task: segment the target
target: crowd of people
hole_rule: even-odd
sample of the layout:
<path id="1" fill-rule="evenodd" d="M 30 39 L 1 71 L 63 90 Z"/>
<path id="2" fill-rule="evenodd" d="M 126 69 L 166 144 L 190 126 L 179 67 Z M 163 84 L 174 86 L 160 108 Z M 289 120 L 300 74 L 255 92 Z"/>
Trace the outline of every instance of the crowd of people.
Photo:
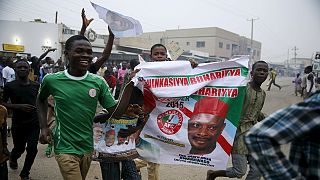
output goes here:
<path id="1" fill-rule="evenodd" d="M 39 57 L 34 56 L 27 60 L 0 60 L 6 64 L 2 70 L 2 85 L 3 94 L 0 107 L 0 121 L 1 125 L 0 141 L 0 180 L 8 179 L 7 160 L 11 169 L 18 169 L 17 161 L 26 150 L 26 157 L 20 175 L 21 179 L 26 180 L 30 179 L 30 171 L 38 152 L 37 146 L 38 140 L 43 144 L 51 144 L 54 149 L 55 157 L 64 180 L 76 180 L 85 179 L 92 161 L 93 145 L 93 123 L 105 120 L 111 117 L 119 118 L 125 113 L 134 114 L 141 117 L 142 121 L 134 128 L 121 131 L 120 136 L 125 137 L 142 129 L 150 112 L 148 97 L 143 97 L 141 91 L 136 89 L 130 80 L 138 72 L 133 69 L 140 62 L 136 59 L 131 61 L 129 65 L 123 61 L 119 67 L 103 66 L 110 56 L 114 37 L 112 31 L 108 28 L 110 36 L 102 56 L 93 62 L 92 47 L 89 41 L 83 34 L 92 20 L 87 19 L 83 9 L 82 14 L 83 23 L 80 35 L 71 36 L 66 42 L 64 54 L 66 62 L 60 59 L 55 62 L 47 55 L 57 49 L 49 49 Z M 231 156 L 233 165 L 225 170 L 208 170 L 207 175 L 207 180 L 211 180 L 217 177 L 241 178 L 245 175 L 249 163 L 249 172 L 245 179 L 259 179 L 263 177 L 267 179 L 320 179 L 320 144 L 317 132 L 320 128 L 319 103 L 320 94 L 315 91 L 314 77 L 312 73 L 312 68 L 306 67 L 304 80 L 296 79 L 295 84 L 303 84 L 301 90 L 305 89 L 306 93 L 304 101 L 276 112 L 267 117 L 261 112 L 266 98 L 266 92 L 260 87 L 270 73 L 271 80 L 268 89 L 275 83 L 276 75 L 273 70 L 269 71 L 268 64 L 264 61 L 256 61 L 250 70 L 251 80 L 246 87 L 246 93 L 238 129 L 235 137 Z M 140 168 L 147 167 L 149 180 L 160 180 L 159 169 L 159 164 L 139 158 L 116 162 L 100 161 L 103 179 L 120 180 L 140 180 Z M 197 112 L 198 104 L 195 105 L 195 109 L 188 125 L 191 129 L 188 138 L 193 147 L 190 153 L 195 154 L 211 153 L 217 144 L 213 143 L 203 148 L 195 143 L 193 131 L 197 130 L 197 124 L 204 123 L 201 116 L 213 116 L 218 110 L 209 108 L 213 104 L 217 103 L 220 114 L 219 118 L 215 117 L 210 118 L 219 128 L 219 132 L 211 134 L 213 142 L 220 135 L 224 127 L 227 105 L 216 99 L 202 99 L 207 106 L 205 111 Z M 152 61 L 167 61 L 167 48 L 161 44 L 155 44 L 150 51 L 150 57 Z M 11 131 L 13 142 L 13 148 L 10 153 L 7 147 L 7 124 L 8 110 L 12 110 L 12 120 Z M 279 145 L 292 142 L 289 160 L 283 155 Z M 52 130 L 49 126 L 48 108 L 54 108 L 55 126 Z M 97 102 L 106 109 L 106 113 L 96 115 Z M 197 62 L 190 61 L 192 67 L 197 69 Z M 51 96 L 55 103 L 48 103 Z M 137 105 L 127 108 L 132 103 Z"/>

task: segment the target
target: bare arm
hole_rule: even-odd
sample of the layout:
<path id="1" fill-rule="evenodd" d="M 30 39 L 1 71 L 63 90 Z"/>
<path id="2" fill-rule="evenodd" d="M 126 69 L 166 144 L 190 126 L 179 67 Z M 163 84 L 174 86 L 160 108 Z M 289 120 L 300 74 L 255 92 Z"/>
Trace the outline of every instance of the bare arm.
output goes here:
<path id="1" fill-rule="evenodd" d="M 113 111 L 112 112 L 113 113 L 112 117 L 119 118 L 122 116 L 127 109 L 128 105 L 129 105 L 130 99 L 134 85 L 133 82 L 129 82 L 125 87 L 122 93 L 119 98 L 120 99 L 118 105 L 117 103 L 117 108 Z M 107 109 L 110 112 L 109 110 Z"/>
<path id="2" fill-rule="evenodd" d="M 80 31 L 80 35 L 84 36 L 86 29 L 93 20 L 93 19 L 92 17 L 89 21 L 86 17 L 84 8 L 83 7 L 81 14 L 82 20 L 82 26 Z"/>
<path id="3" fill-rule="evenodd" d="M 38 60 L 40 61 L 45 57 L 46 57 L 48 53 L 52 51 L 53 52 L 57 49 L 55 48 L 51 48 L 49 49 L 40 56 Z"/>
<path id="4" fill-rule="evenodd" d="M 121 96 L 118 104 L 117 105 L 107 109 L 108 113 L 100 114 L 96 115 L 94 118 L 94 122 L 106 122 L 106 120 L 112 117 L 116 118 L 120 118 L 125 111 L 126 111 L 129 104 L 130 97 L 132 93 L 133 86 L 133 82 L 131 82 L 127 84 Z"/>
<path id="5" fill-rule="evenodd" d="M 109 36 L 108 41 L 105 48 L 104 49 L 104 50 L 101 57 L 97 59 L 97 61 L 93 64 L 96 70 L 99 70 L 102 65 L 108 60 L 111 54 L 114 38 L 114 35 L 109 27 L 108 26 Z"/>
<path id="6" fill-rule="evenodd" d="M 38 97 L 36 102 L 38 110 L 38 116 L 41 130 L 40 141 L 43 145 L 44 144 L 50 143 L 51 139 L 51 131 L 48 126 L 47 119 L 48 102 L 47 99 L 43 100 L 42 100 Z"/>

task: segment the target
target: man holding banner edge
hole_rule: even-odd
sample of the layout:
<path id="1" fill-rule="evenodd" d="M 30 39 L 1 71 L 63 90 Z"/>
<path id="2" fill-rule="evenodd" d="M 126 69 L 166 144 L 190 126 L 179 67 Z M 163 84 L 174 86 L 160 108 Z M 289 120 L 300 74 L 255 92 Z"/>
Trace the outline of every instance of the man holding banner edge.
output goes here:
<path id="1" fill-rule="evenodd" d="M 247 171 L 247 163 L 249 163 L 250 169 L 248 174 L 246 178 L 248 180 L 257 179 L 257 180 L 261 178 L 261 175 L 259 171 L 247 149 L 243 138 L 246 132 L 255 124 L 260 120 L 264 119 L 264 116 L 261 112 L 264 102 L 266 94 L 264 90 L 261 89 L 261 84 L 267 79 L 268 73 L 268 64 L 264 61 L 258 61 L 252 65 L 252 70 L 250 73 L 252 77 L 251 81 L 247 85 L 247 89 L 240 120 L 233 146 L 232 153 L 232 163 L 233 167 L 227 168 L 227 170 L 220 170 L 218 171 L 208 170 L 207 175 L 207 180 L 213 180 L 217 177 L 226 177 L 233 178 L 235 177 L 240 178 L 244 176 Z"/>

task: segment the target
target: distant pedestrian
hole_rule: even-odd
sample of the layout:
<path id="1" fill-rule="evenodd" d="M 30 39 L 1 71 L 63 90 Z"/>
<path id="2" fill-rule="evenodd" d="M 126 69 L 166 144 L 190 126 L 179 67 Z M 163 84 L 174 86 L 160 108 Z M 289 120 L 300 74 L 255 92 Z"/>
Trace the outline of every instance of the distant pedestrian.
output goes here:
<path id="1" fill-rule="evenodd" d="M 305 66 L 304 72 L 305 74 L 302 80 L 303 94 L 304 98 L 308 98 L 310 95 L 316 91 L 315 82 L 315 76 L 312 71 L 312 66 L 307 66 L 306 68 Z"/>
<path id="2" fill-rule="evenodd" d="M 5 69 L 4 67 L 2 71 L 3 83 L 5 84 L 7 83 L 15 80 L 15 72 L 13 68 L 14 66 L 13 61 L 11 59 L 7 59 L 6 62 L 6 64 Z"/>
<path id="3" fill-rule="evenodd" d="M 110 89 L 111 94 L 113 92 L 116 85 L 117 78 L 116 80 L 116 77 L 112 74 L 114 73 L 109 71 L 112 71 L 108 69 L 106 70 L 105 70 L 103 78 L 105 79 Z"/>
<path id="4" fill-rule="evenodd" d="M 115 99 L 118 99 L 120 95 L 121 89 L 121 88 L 123 85 L 124 81 L 124 77 L 127 71 L 127 64 L 126 62 L 122 62 L 121 67 L 122 68 L 118 69 L 117 81 L 116 86 L 115 95 Z"/>
<path id="5" fill-rule="evenodd" d="M 294 84 L 295 82 L 295 94 L 297 97 L 299 92 L 301 96 L 302 94 L 302 85 L 301 87 L 302 82 L 302 78 L 300 77 L 300 73 L 297 73 L 296 77 L 293 82 Z"/>
<path id="6" fill-rule="evenodd" d="M 274 113 L 250 129 L 245 138 L 245 141 L 250 152 L 265 180 L 320 180 L 320 140 L 319 136 L 320 126 L 320 93 L 316 93 L 304 101 L 290 106 Z M 281 145 L 291 143 L 289 158 L 288 160 L 281 150 Z"/>
<path id="7" fill-rule="evenodd" d="M 281 90 L 281 86 L 277 84 L 276 85 L 275 79 L 276 81 L 277 74 L 276 70 L 272 68 L 270 68 L 270 76 L 269 80 L 272 80 L 269 82 L 269 86 L 267 91 L 271 91 L 270 90 L 272 84 L 278 87 L 279 89 L 280 90 Z"/>

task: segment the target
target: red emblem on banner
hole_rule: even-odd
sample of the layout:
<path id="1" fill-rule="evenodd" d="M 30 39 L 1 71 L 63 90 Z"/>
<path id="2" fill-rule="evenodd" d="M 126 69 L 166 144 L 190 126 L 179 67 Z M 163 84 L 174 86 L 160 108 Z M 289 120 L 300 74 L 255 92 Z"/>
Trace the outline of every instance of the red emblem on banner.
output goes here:
<path id="1" fill-rule="evenodd" d="M 183 119 L 182 113 L 177 110 L 172 109 L 164 112 L 158 115 L 157 119 L 157 123 L 160 130 L 164 133 L 168 135 L 172 135 L 178 132 L 180 129 L 182 125 Z"/>

